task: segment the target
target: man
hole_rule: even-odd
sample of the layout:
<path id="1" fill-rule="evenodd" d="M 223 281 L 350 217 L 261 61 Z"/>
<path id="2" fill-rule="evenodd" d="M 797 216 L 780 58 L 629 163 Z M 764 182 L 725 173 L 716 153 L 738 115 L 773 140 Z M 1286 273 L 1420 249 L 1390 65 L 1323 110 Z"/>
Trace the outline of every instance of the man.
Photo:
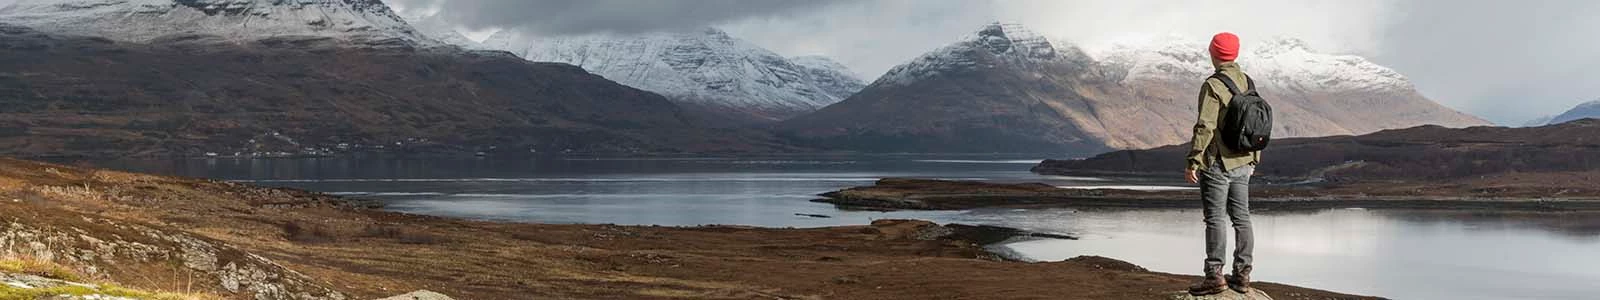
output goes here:
<path id="1" fill-rule="evenodd" d="M 1244 293 L 1249 291 L 1253 244 L 1253 238 L 1248 205 L 1248 184 L 1255 167 L 1260 161 L 1260 152 L 1237 152 L 1221 144 L 1219 137 L 1222 117 L 1234 95 L 1220 79 L 1214 76 L 1206 79 L 1201 86 L 1199 98 L 1199 117 L 1194 129 L 1192 148 L 1187 158 L 1186 180 L 1200 185 L 1206 231 L 1207 258 L 1204 263 L 1204 279 L 1190 288 L 1189 292 L 1194 295 L 1207 295 L 1219 293 L 1228 288 Z M 1209 50 L 1217 75 L 1230 78 L 1241 92 L 1254 88 L 1235 60 L 1240 52 L 1238 36 L 1225 32 L 1214 35 Z M 1222 274 L 1226 252 L 1226 233 L 1223 226 L 1224 212 L 1231 219 L 1236 241 L 1231 277 Z"/>

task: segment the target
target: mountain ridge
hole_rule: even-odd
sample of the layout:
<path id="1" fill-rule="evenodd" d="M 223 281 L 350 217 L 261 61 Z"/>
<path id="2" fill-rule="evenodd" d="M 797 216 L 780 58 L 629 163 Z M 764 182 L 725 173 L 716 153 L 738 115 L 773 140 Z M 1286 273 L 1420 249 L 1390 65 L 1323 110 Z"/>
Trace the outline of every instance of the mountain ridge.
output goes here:
<path id="1" fill-rule="evenodd" d="M 1552 125 L 1570 122 L 1587 118 L 1600 118 L 1600 99 L 1579 104 L 1560 115 L 1552 116 L 1547 124 Z"/>
<path id="2" fill-rule="evenodd" d="M 215 36 L 225 42 L 238 43 L 277 38 L 293 37 L 329 38 L 371 46 L 436 46 L 438 42 L 422 37 L 398 15 L 380 0 L 20 0 L 0 10 L 0 22 L 25 26 L 54 34 L 93 36 L 128 42 L 150 42 L 174 36 Z"/>
<path id="3" fill-rule="evenodd" d="M 1204 47 L 1184 41 L 1091 54 L 1070 43 L 1056 43 L 1032 33 L 1019 25 L 993 23 L 955 43 L 931 51 L 894 68 L 856 96 L 818 111 L 780 124 L 784 135 L 816 147 L 877 151 L 1069 152 L 1082 154 L 1102 150 L 1148 148 L 1188 141 L 1196 108 L 1195 85 L 1213 71 Z M 1281 137 L 1352 134 L 1431 123 L 1460 127 L 1489 124 L 1481 119 L 1451 110 L 1420 95 L 1400 74 L 1356 56 L 1316 54 L 1298 40 L 1280 40 L 1274 46 L 1249 49 L 1239 62 L 1262 86 L 1262 92 L 1274 105 L 1279 121 L 1274 131 Z M 888 114 L 903 124 L 883 121 Z"/>
<path id="4" fill-rule="evenodd" d="M 106 1 L 112 5 L 55 7 L 48 11 L 88 10 L 93 13 L 53 14 L 43 30 L 0 22 L 0 90 L 15 97 L 1 99 L 0 154 L 29 157 L 230 156 L 326 155 L 345 152 L 462 153 L 520 154 L 561 152 L 646 153 L 776 151 L 788 148 L 753 130 L 724 128 L 693 114 L 656 94 L 621 85 L 568 64 L 531 62 L 500 51 L 473 51 L 455 47 L 420 47 L 436 42 L 421 36 L 396 39 L 393 34 L 413 35 L 416 31 L 400 20 L 395 30 L 368 27 L 378 33 L 356 31 L 351 34 L 318 31 L 333 27 L 299 23 L 300 29 L 282 27 L 283 32 L 312 32 L 316 36 L 264 34 L 235 26 L 196 31 L 139 28 L 149 36 L 95 36 L 96 28 L 49 26 L 53 24 L 88 24 L 106 15 L 131 15 L 152 9 L 208 20 L 179 18 L 174 24 L 207 24 L 253 14 L 260 5 L 285 4 L 265 11 L 277 13 L 294 5 L 311 5 L 311 10 L 379 12 L 388 21 L 392 11 L 374 1 L 355 0 L 237 1 Z M 234 3 L 241 6 L 205 6 L 211 13 L 185 5 L 197 3 Z"/>
<path id="5" fill-rule="evenodd" d="M 570 63 L 623 84 L 659 93 L 680 104 L 698 107 L 732 119 L 761 123 L 775 121 L 806 113 L 843 99 L 842 90 L 855 85 L 859 79 L 848 77 L 830 77 L 851 74 L 840 72 L 811 72 L 787 58 L 714 28 L 704 28 L 697 31 L 651 33 L 632 35 L 595 35 L 544 37 L 528 36 L 514 30 L 500 31 L 483 42 L 490 47 L 508 51 L 530 60 Z"/>

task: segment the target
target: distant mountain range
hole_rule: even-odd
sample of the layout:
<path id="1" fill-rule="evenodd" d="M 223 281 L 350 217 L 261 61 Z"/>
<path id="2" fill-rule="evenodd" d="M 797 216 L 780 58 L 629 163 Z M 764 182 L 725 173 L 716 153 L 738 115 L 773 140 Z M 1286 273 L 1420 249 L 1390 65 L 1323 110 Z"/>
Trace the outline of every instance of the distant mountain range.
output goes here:
<path id="1" fill-rule="evenodd" d="M 868 86 L 852 71 L 826 57 L 784 57 L 715 29 L 637 35 L 534 38 L 511 31 L 499 33 L 480 45 L 462 36 L 448 23 L 426 16 L 401 17 L 378 0 L 22 0 L 0 11 L 0 94 L 10 95 L 0 113 L 0 154 L 62 156 L 316 154 L 352 149 L 414 148 L 499 152 L 725 152 L 837 150 L 908 152 L 1053 152 L 1084 153 L 1175 144 L 1186 141 L 1193 121 L 1195 85 L 1209 71 L 1202 46 L 1181 39 L 1092 53 L 1034 35 L 1019 26 L 990 25 L 952 45 L 942 47 L 895 68 Z M 1242 61 L 1278 109 L 1282 137 L 1351 134 L 1422 124 L 1464 126 L 1487 123 L 1443 107 L 1423 98 L 1400 74 L 1353 56 L 1320 54 L 1293 40 L 1274 40 L 1255 46 Z"/>
<path id="2" fill-rule="evenodd" d="M 0 136 L 0 155 L 118 157 L 130 155 L 281 155 L 322 154 L 340 150 L 404 148 L 417 151 L 556 152 L 616 152 L 780 151 L 785 148 L 756 131 L 715 127 L 659 95 L 621 85 L 568 64 L 531 62 L 500 51 L 466 51 L 420 33 L 378 0 L 23 0 L 0 11 L 0 84 Z"/>
<path id="3" fill-rule="evenodd" d="M 810 112 L 848 97 L 865 85 L 857 76 L 842 65 L 823 57 L 808 57 L 792 60 L 716 29 L 707 28 L 698 31 L 652 33 L 633 35 L 605 35 L 538 37 L 511 30 L 498 32 L 483 42 L 490 48 L 506 50 L 533 61 L 570 63 L 623 84 L 661 94 L 678 103 L 696 109 L 701 109 L 726 118 L 746 122 L 772 122 Z"/>
<path id="4" fill-rule="evenodd" d="M 236 42 L 246 42 L 275 37 L 318 37 L 372 45 L 429 45 L 438 43 L 420 36 L 417 32 L 380 0 L 297 0 L 293 1 L 271 0 L 19 0 L 12 5 L 0 10 L 0 17 L 7 23 L 21 25 L 52 34 L 92 36 L 127 42 L 162 42 L 157 39 L 180 39 L 186 36 L 204 36 Z"/>
<path id="5" fill-rule="evenodd" d="M 1552 125 L 1557 124 L 1564 123 L 1587 118 L 1600 118 L 1600 99 L 1580 104 L 1569 110 L 1561 114 L 1551 117 L 1548 123 Z"/>
<path id="6" fill-rule="evenodd" d="M 896 67 L 854 96 L 816 112 L 780 123 L 781 135 L 813 147 L 890 152 L 1041 152 L 1093 153 L 1115 149 L 1147 148 L 1187 142 L 1194 122 L 1199 81 L 1213 72 L 1203 44 L 1178 39 L 1121 47 L 1102 53 L 1088 53 L 1074 45 L 1054 43 L 1017 25 L 991 24 L 961 40 Z M 1279 137 L 1343 135 L 1428 124 L 1457 127 L 1489 124 L 1484 120 L 1446 108 L 1420 95 L 1402 75 L 1356 56 L 1321 54 L 1291 38 L 1250 44 L 1240 61 L 1275 107 Z"/>

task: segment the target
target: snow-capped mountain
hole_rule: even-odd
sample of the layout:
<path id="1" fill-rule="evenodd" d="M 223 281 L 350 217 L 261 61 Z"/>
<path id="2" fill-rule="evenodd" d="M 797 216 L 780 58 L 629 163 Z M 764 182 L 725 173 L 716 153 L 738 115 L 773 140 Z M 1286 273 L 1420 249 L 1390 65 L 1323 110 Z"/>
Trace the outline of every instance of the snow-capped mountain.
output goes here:
<path id="1" fill-rule="evenodd" d="M 489 49 L 481 43 L 474 41 L 455 29 L 454 26 L 436 15 L 414 15 L 408 14 L 402 17 L 421 35 L 440 42 L 446 44 L 459 46 L 463 48 L 475 50 L 485 50 Z"/>
<path id="2" fill-rule="evenodd" d="M 922 55 L 909 62 L 892 68 L 873 84 L 903 85 L 947 73 L 970 71 L 983 68 L 995 68 L 1002 64 L 1007 67 L 1023 70 L 1036 70 L 1049 64 L 1064 63 L 1082 65 L 1090 61 L 1083 51 L 1075 47 L 1057 48 L 1046 39 L 1019 25 L 998 23 L 986 26 L 975 33 L 962 37 L 959 42 L 943 47 Z"/>
<path id="3" fill-rule="evenodd" d="M 1558 124 L 1586 118 L 1600 118 L 1600 100 L 1594 100 L 1594 101 L 1583 103 L 1565 112 L 1550 119 L 1549 124 Z"/>
<path id="4" fill-rule="evenodd" d="M 851 98 L 808 115 L 787 121 L 780 127 L 799 138 L 820 145 L 834 144 L 847 149 L 892 151 L 1067 152 L 1156 147 L 1187 142 L 1193 129 L 1198 82 L 1215 71 L 1204 46 L 1198 40 L 1176 39 L 1115 47 L 1091 54 L 1070 43 L 1052 42 L 1018 25 L 990 24 L 950 45 L 936 49 L 896 67 Z M 1456 127 L 1489 124 L 1484 120 L 1446 108 L 1420 95 L 1401 74 L 1357 56 L 1318 53 L 1295 39 L 1275 39 L 1249 45 L 1239 61 L 1274 107 L 1278 137 L 1299 137 L 1356 134 L 1428 124 Z"/>
<path id="5" fill-rule="evenodd" d="M 1279 122 L 1280 129 L 1289 136 L 1319 136 L 1341 134 L 1362 134 L 1381 130 L 1431 124 L 1452 127 L 1488 125 L 1488 121 L 1444 107 L 1421 95 L 1404 75 L 1355 55 L 1331 54 L 1316 51 L 1299 39 L 1278 37 L 1247 42 L 1238 61 L 1241 66 L 1260 86 L 1259 90 L 1274 103 L 1278 113 L 1293 122 Z M 1176 89 L 1169 92 L 1150 94 L 1159 98 L 1192 103 L 1194 82 L 1214 72 L 1203 38 L 1168 38 L 1121 45 L 1094 54 L 1111 72 L 1124 74 L 1119 83 L 1149 92 L 1164 87 Z"/>
<path id="6" fill-rule="evenodd" d="M 1248 52 L 1239 59 L 1240 63 L 1261 85 L 1300 91 L 1349 91 L 1408 90 L 1414 88 L 1406 78 L 1397 72 L 1354 55 L 1323 54 L 1312 49 L 1301 40 L 1292 38 L 1273 38 L 1243 46 Z M 1170 80 L 1193 81 L 1215 72 L 1201 40 L 1170 37 L 1166 39 L 1134 44 L 1119 44 L 1107 50 L 1092 54 L 1104 63 L 1126 70 L 1125 82 L 1144 80 Z"/>
<path id="7" fill-rule="evenodd" d="M 709 28 L 698 31 L 655 33 L 628 36 L 600 35 L 558 37 L 535 37 L 508 30 L 496 33 L 484 42 L 488 47 L 509 51 L 529 60 L 570 63 L 620 83 L 661 94 L 675 101 L 741 120 L 774 121 L 809 112 L 843 99 L 841 91 L 823 87 L 849 79 L 820 77 L 782 56 L 716 29 Z"/>
<path id="8" fill-rule="evenodd" d="M 838 99 L 844 99 L 864 88 L 866 84 L 858 74 L 842 64 L 826 56 L 813 55 L 807 56 L 791 57 L 789 61 L 802 68 L 815 83 L 826 92 Z"/>
<path id="9" fill-rule="evenodd" d="M 16 24 L 55 34 L 98 36 L 120 41 L 147 42 L 164 36 L 185 35 L 212 35 L 235 43 L 278 37 L 324 37 L 370 44 L 389 44 L 398 42 L 412 44 L 429 44 L 430 40 L 420 37 L 407 23 L 380 0 L 20 0 L 0 10 L 0 22 Z"/>

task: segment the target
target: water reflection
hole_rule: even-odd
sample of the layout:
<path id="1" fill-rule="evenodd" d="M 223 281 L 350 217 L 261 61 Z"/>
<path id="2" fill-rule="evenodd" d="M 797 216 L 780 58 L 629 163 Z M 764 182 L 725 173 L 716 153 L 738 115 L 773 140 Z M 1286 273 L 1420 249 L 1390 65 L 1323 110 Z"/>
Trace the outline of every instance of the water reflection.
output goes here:
<path id="1" fill-rule="evenodd" d="M 1592 231 L 1568 230 L 1570 224 L 1591 224 L 1599 215 L 1591 213 L 1552 214 L 1339 209 L 1308 212 L 1266 212 L 1256 215 L 1256 277 L 1266 281 L 1295 283 L 1325 289 L 1406 299 L 1593 299 L 1600 277 L 1600 236 Z M 1079 241 L 1038 240 L 1008 245 L 1013 250 L 1039 260 L 1058 260 L 1080 255 L 1100 255 L 1124 259 L 1156 271 L 1197 274 L 1203 259 L 1203 230 L 1199 210 L 1042 210 L 975 217 L 1002 224 L 1014 224 L 1043 230 L 1073 232 L 1086 237 Z"/>
<path id="2" fill-rule="evenodd" d="M 1035 175 L 1026 171 L 1033 157 L 975 156 L 819 156 L 638 158 L 426 159 L 339 158 L 290 160 L 238 159 L 104 162 L 96 165 L 146 172 L 241 181 L 376 198 L 398 211 L 468 218 L 532 222 L 684 225 L 735 224 L 780 227 L 803 227 L 864 224 L 879 218 L 911 218 L 1008 226 L 1083 236 L 1079 241 L 1043 240 L 1008 245 L 1014 250 L 1041 260 L 1058 260 L 1080 255 L 1100 255 L 1127 260 L 1156 271 L 1197 274 L 1204 254 L 1199 210 L 1166 210 L 983 209 L 971 211 L 901 212 L 842 211 L 830 205 L 806 202 L 817 193 L 870 183 L 882 177 L 952 178 L 1006 182 L 1042 182 L 1059 186 L 1108 185 L 1168 185 L 1172 183 Z M 1254 221 L 1257 228 L 1257 277 L 1263 280 L 1401 299 L 1592 299 L 1600 287 L 1600 214 L 1473 211 L 1342 210 L 1259 211 Z M 827 218 L 800 216 L 796 213 L 831 216 Z"/>

